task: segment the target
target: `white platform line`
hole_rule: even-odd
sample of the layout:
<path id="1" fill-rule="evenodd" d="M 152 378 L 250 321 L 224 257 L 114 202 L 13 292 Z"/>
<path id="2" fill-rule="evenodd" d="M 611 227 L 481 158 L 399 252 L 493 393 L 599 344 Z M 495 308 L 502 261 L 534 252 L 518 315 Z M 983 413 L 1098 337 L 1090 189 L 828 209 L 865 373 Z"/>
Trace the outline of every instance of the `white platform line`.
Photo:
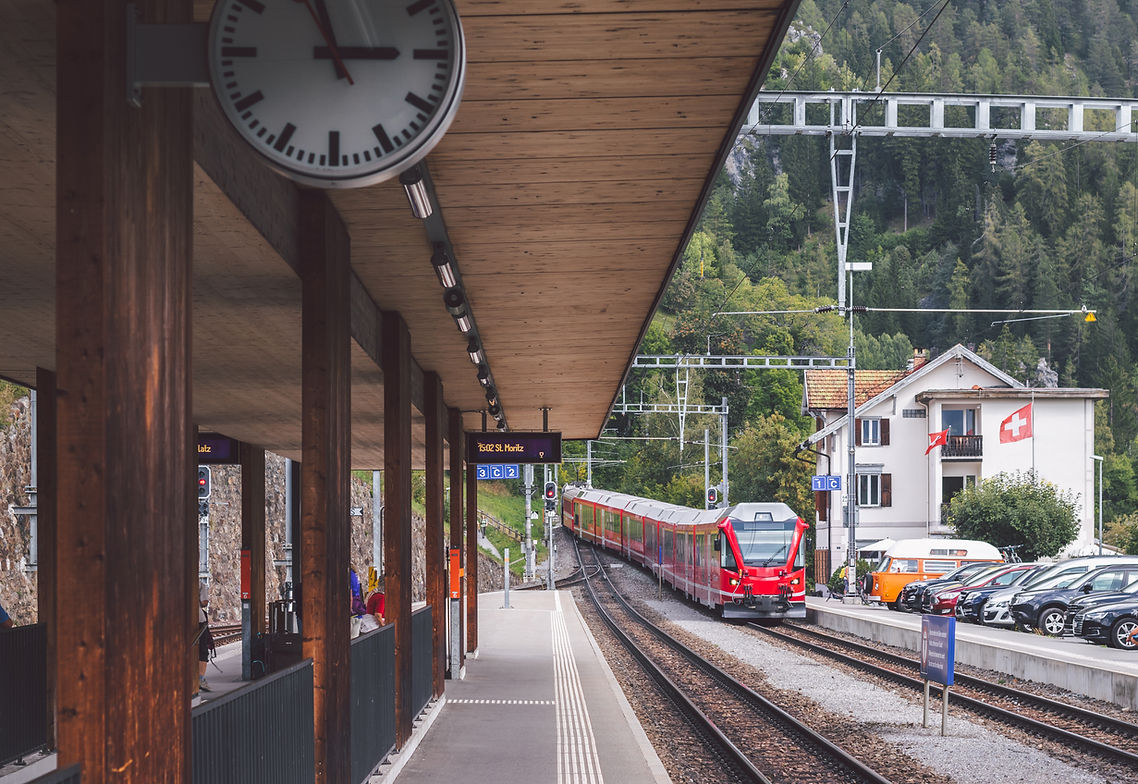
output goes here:
<path id="1" fill-rule="evenodd" d="M 560 610 L 560 596 L 557 600 L 557 611 L 552 614 L 552 625 L 557 711 L 558 749 L 558 784 L 604 784 L 590 719 L 563 614 Z"/>

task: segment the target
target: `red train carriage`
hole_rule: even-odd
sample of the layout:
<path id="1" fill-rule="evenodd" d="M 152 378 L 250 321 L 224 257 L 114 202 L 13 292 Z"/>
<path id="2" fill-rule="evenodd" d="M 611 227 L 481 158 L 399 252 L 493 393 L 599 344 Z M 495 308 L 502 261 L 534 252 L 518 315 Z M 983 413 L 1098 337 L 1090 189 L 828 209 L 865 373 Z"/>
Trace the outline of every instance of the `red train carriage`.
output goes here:
<path id="1" fill-rule="evenodd" d="M 579 538 L 606 548 L 663 576 L 663 580 L 696 601 L 719 611 L 726 618 L 774 619 L 805 618 L 805 582 L 803 540 L 807 524 L 783 503 L 742 503 L 724 509 L 698 510 L 608 491 L 567 487 L 563 495 L 563 523 Z"/>

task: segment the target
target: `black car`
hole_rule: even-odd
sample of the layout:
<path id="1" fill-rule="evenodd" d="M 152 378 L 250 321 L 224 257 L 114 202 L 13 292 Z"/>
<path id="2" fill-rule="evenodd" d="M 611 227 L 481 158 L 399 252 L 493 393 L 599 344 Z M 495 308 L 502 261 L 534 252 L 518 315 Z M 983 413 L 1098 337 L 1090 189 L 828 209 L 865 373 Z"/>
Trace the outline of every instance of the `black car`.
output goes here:
<path id="1" fill-rule="evenodd" d="M 1133 599 L 1138 601 L 1138 581 L 1135 581 L 1121 590 L 1116 592 L 1093 593 L 1073 599 L 1068 603 L 1064 627 L 1064 636 L 1079 636 L 1074 630 L 1074 624 L 1076 616 L 1097 607 L 1109 604 L 1125 602 Z"/>
<path id="2" fill-rule="evenodd" d="M 1077 615 L 1074 620 L 1074 629 L 1076 634 L 1091 642 L 1109 645 L 1118 649 L 1134 650 L 1137 646 L 1130 636 L 1138 626 L 1138 599 L 1133 598 L 1125 602 L 1096 606 Z"/>
<path id="3" fill-rule="evenodd" d="M 902 590 L 898 598 L 898 604 L 901 609 L 913 612 L 921 612 L 925 591 L 935 592 L 940 586 L 955 582 L 960 582 L 968 579 L 980 572 L 993 566 L 1003 564 L 988 562 L 981 562 L 963 565 L 939 577 L 907 584 Z"/>
<path id="4" fill-rule="evenodd" d="M 1058 636 L 1063 634 L 1067 605 L 1073 599 L 1098 592 L 1117 591 L 1138 580 L 1138 565 L 1118 566 L 1101 567 L 1091 571 L 1064 587 L 1033 591 L 1029 590 L 1017 594 L 1009 607 L 1016 627 L 1020 629 L 1036 628 L 1051 636 Z"/>
<path id="5" fill-rule="evenodd" d="M 984 585 L 966 590 L 961 593 L 956 605 L 955 615 L 958 620 L 973 623 L 981 623 L 983 605 L 992 594 L 1023 583 L 1029 580 L 1031 575 L 1046 566 L 1045 564 L 1005 564 L 1003 573 Z"/>

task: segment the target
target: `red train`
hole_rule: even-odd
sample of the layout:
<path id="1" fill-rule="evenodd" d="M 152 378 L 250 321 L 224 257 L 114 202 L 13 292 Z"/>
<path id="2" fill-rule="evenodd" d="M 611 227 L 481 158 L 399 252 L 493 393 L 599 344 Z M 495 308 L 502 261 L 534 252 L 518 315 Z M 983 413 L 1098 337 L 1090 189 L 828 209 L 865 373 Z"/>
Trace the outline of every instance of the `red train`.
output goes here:
<path id="1" fill-rule="evenodd" d="M 725 618 L 766 619 L 805 618 L 805 563 L 803 548 L 807 524 L 783 503 L 742 503 L 723 509 L 699 510 L 613 492 L 569 486 L 563 492 L 562 523 L 582 540 L 595 543 L 645 567 L 690 598 L 716 610 Z"/>

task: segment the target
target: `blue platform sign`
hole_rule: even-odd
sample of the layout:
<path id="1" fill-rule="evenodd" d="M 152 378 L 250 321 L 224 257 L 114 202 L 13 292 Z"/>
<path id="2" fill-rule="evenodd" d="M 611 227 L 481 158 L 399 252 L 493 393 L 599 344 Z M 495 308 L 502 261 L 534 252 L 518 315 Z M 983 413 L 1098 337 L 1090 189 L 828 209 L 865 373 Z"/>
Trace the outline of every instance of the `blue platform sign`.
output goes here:
<path id="1" fill-rule="evenodd" d="M 520 478 L 520 466 L 517 464 L 492 464 L 490 465 L 482 464 L 477 466 L 477 479 L 482 480 L 492 480 L 515 479 Z"/>
<path id="2" fill-rule="evenodd" d="M 923 615 L 922 621 L 920 660 L 920 674 L 923 679 L 946 686 L 954 685 L 955 633 L 955 618 L 947 616 Z"/>
<path id="3" fill-rule="evenodd" d="M 812 491 L 841 491 L 841 475 L 814 475 L 812 478 Z"/>

